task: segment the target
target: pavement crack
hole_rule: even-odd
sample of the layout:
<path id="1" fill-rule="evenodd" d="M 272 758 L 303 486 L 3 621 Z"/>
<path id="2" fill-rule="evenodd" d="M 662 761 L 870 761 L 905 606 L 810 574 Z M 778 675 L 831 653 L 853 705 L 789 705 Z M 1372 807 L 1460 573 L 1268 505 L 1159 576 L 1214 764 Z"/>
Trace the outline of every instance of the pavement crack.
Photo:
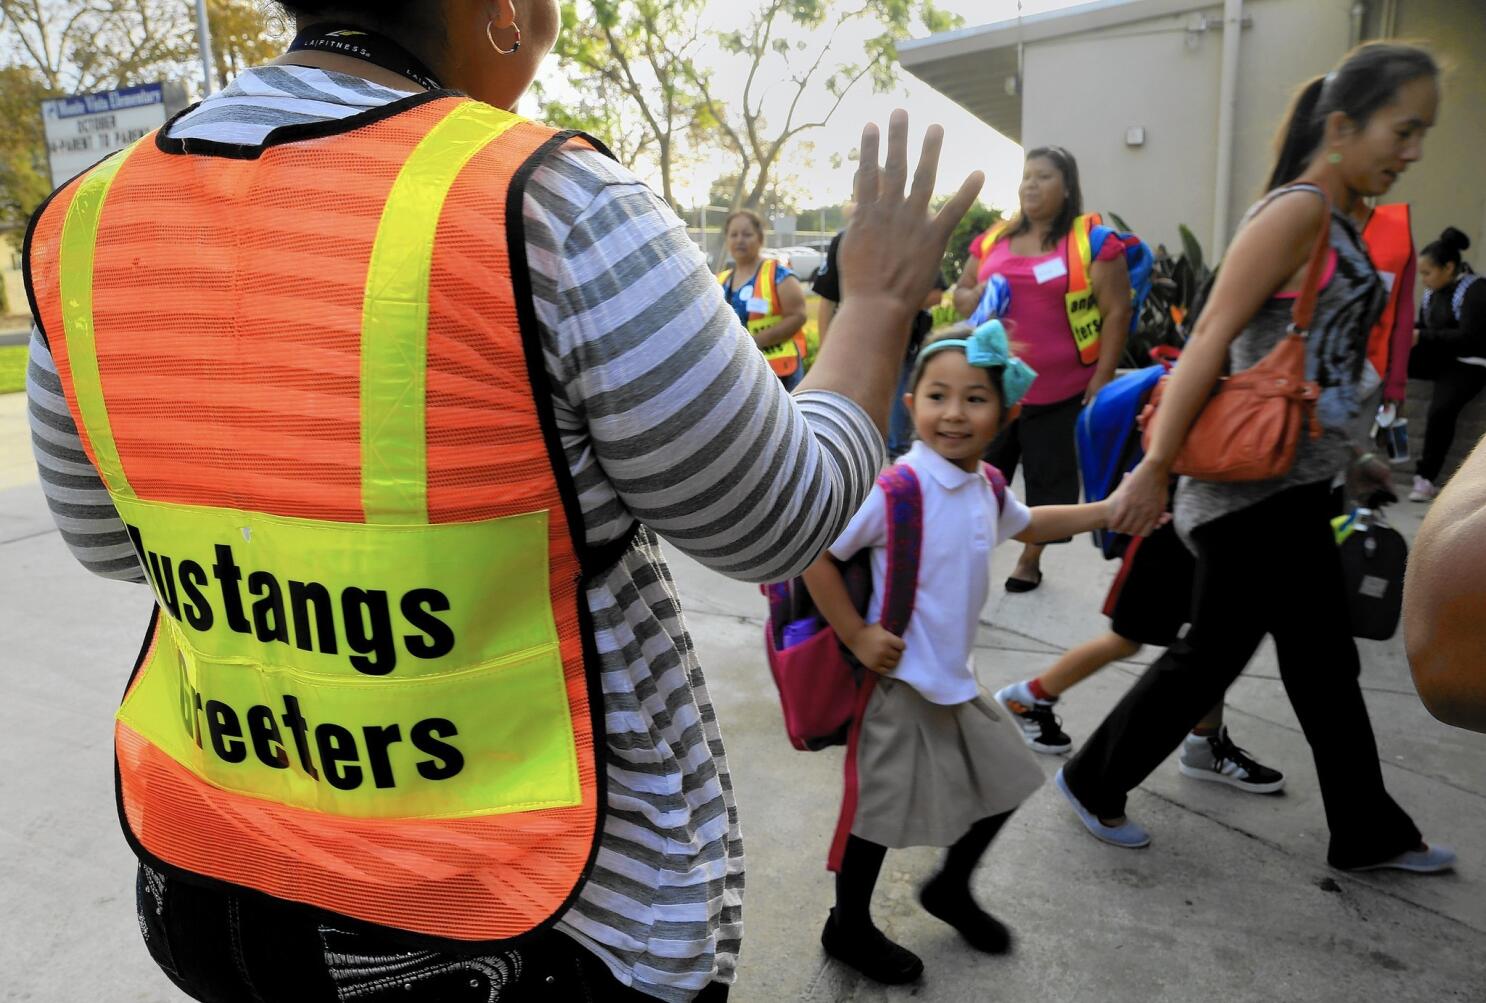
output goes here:
<path id="1" fill-rule="evenodd" d="M 58 529 L 54 527 L 17 537 L 0 540 L 0 546 L 4 546 L 16 543 L 23 542 L 45 536 L 59 533 Z"/>
<path id="2" fill-rule="evenodd" d="M 1159 801 L 1213 823 L 1223 829 L 1254 841 L 1302 866 L 1309 866 L 1304 859 L 1281 844 L 1256 834 L 1155 790 L 1140 787 L 1143 792 Z M 1418 902 L 1382 885 L 1372 883 L 1346 871 L 1334 870 L 1330 876 L 1331 881 L 1338 883 L 1342 882 L 1372 891 L 1480 935 L 1486 935 L 1486 931 L 1437 908 Z"/>

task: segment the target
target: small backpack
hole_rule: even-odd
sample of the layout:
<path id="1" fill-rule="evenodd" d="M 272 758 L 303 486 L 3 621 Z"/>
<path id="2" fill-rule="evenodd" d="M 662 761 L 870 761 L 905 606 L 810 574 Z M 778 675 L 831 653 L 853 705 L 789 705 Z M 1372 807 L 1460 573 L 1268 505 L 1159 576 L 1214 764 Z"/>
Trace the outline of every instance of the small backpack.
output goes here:
<path id="1" fill-rule="evenodd" d="M 801 577 L 762 587 L 769 601 L 769 617 L 765 627 L 765 644 L 770 670 L 779 693 L 787 735 L 796 749 L 811 751 L 847 743 L 861 690 L 869 687 L 876 677 L 864 670 L 819 613 Z M 922 496 L 917 476 L 910 465 L 897 464 L 884 471 L 876 480 L 886 496 L 888 532 L 886 586 L 880 623 L 899 637 L 905 631 L 914 606 L 922 538 Z M 838 564 L 856 609 L 865 616 L 873 597 L 869 550 L 864 550 Z M 1006 488 L 1005 476 L 988 464 L 982 470 L 990 483 L 999 509 L 1004 503 Z"/>

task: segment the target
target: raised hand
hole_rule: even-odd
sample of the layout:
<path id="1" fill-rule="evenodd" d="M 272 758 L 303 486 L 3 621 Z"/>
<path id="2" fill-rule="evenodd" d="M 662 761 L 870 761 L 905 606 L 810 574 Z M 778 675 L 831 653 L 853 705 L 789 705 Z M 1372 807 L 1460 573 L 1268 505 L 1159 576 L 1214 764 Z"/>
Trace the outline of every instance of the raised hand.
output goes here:
<path id="1" fill-rule="evenodd" d="M 907 152 L 908 114 L 900 108 L 890 117 L 886 161 L 879 167 L 879 129 L 870 123 L 863 130 L 855 187 L 856 209 L 838 252 L 844 303 L 854 298 L 881 298 L 899 304 L 904 313 L 911 313 L 925 297 L 939 271 L 950 234 L 972 205 L 985 180 L 981 171 L 970 174 L 953 197 L 934 215 L 929 212 L 943 139 L 943 128 L 934 124 L 927 129 L 911 189 L 905 195 L 908 167 Z"/>

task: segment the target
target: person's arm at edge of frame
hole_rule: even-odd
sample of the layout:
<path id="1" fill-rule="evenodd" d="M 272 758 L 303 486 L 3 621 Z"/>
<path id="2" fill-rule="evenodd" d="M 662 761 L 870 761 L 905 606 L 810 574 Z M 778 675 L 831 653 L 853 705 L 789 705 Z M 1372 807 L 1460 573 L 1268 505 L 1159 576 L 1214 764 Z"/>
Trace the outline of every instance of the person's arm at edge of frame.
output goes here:
<path id="1" fill-rule="evenodd" d="M 778 322 L 766 329 L 752 334 L 753 339 L 761 350 L 779 345 L 794 336 L 806 323 L 805 297 L 803 287 L 796 277 L 790 276 L 780 283 L 778 289 L 781 314 Z"/>
<path id="2" fill-rule="evenodd" d="M 960 277 L 953 288 L 952 299 L 956 311 L 961 318 L 967 318 L 974 312 L 975 308 L 984 292 L 984 284 L 977 281 L 981 259 L 972 253 L 968 258 Z"/>
<path id="3" fill-rule="evenodd" d="M 973 204 L 985 178 L 974 171 L 938 213 L 930 219 L 929 212 L 944 130 L 935 124 L 927 130 L 911 190 L 906 195 L 908 115 L 895 109 L 890 120 L 886 163 L 878 168 L 879 133 L 875 124 L 864 128 L 855 188 L 857 208 L 839 249 L 843 299 L 831 325 L 843 334 L 822 344 L 817 360 L 795 392 L 813 390 L 839 393 L 861 405 L 880 431 L 885 431 L 915 310 L 931 285 L 952 229 Z"/>
<path id="4" fill-rule="evenodd" d="M 1288 285 L 1307 261 L 1319 227 L 1328 225 L 1325 202 L 1300 191 L 1278 197 L 1235 235 L 1210 297 L 1183 352 L 1181 363 L 1173 370 L 1156 415 L 1151 444 L 1144 459 L 1112 495 L 1111 530 L 1146 537 L 1159 525 L 1166 508 L 1172 467 L 1190 428 L 1225 368 L 1229 347 L 1268 298 Z"/>
<path id="5" fill-rule="evenodd" d="M 1404 581 L 1403 620 L 1406 650 L 1416 687 L 1428 711 L 1443 723 L 1486 733 L 1486 664 L 1481 657 L 1486 648 L 1486 513 L 1486 442 L 1483 438 L 1434 501 L 1415 538 Z"/>

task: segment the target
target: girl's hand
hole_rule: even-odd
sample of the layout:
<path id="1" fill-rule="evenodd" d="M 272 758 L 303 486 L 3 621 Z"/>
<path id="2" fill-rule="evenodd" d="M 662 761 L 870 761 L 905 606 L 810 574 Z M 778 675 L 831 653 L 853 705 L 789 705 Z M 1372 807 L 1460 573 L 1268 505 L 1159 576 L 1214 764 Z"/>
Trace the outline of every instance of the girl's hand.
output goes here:
<path id="1" fill-rule="evenodd" d="M 847 646 L 864 667 L 878 674 L 886 675 L 896 668 L 906 647 L 904 640 L 888 631 L 879 624 L 865 624 L 853 637 L 847 640 Z"/>
<path id="2" fill-rule="evenodd" d="M 1110 508 L 1109 528 L 1115 532 L 1147 537 L 1164 522 L 1169 488 L 1169 473 L 1147 458 L 1127 475 L 1108 501 Z"/>

